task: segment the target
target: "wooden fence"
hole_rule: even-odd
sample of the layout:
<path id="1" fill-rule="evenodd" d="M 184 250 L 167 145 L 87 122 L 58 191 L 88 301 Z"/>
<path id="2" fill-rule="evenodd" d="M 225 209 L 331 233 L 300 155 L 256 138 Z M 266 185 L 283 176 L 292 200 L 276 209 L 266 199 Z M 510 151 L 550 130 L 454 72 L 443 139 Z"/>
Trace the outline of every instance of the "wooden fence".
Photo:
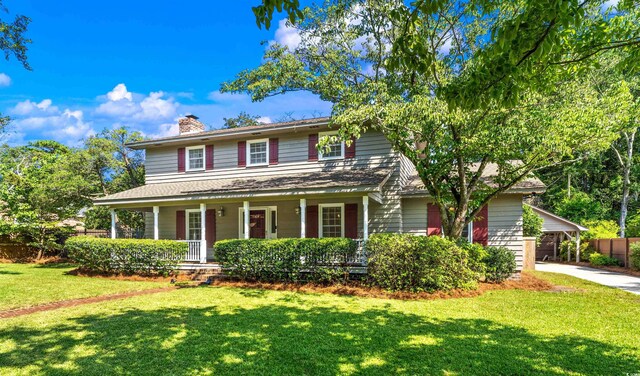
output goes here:
<path id="1" fill-rule="evenodd" d="M 593 239 L 589 241 L 589 245 L 601 253 L 606 256 L 613 257 L 619 260 L 624 267 L 629 267 L 630 244 L 637 242 L 640 242 L 640 238 L 613 238 L 609 239 Z"/>

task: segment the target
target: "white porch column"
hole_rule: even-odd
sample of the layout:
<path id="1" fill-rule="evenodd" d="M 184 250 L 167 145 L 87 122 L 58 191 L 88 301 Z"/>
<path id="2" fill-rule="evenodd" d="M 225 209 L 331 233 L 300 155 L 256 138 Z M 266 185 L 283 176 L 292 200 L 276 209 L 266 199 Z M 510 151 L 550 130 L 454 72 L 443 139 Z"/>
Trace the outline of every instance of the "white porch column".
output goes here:
<path id="1" fill-rule="evenodd" d="M 111 219 L 111 237 L 112 239 L 116 239 L 116 216 L 115 209 L 110 209 Z"/>
<path id="2" fill-rule="evenodd" d="M 244 201 L 243 203 L 244 217 L 244 239 L 249 239 L 249 235 L 250 225 L 249 227 L 250 221 L 250 206 L 249 201 Z"/>
<path id="3" fill-rule="evenodd" d="M 580 251 L 581 253 L 580 244 L 580 231 L 577 231 L 576 234 L 576 262 L 580 262 L 580 255 L 581 257 Z"/>
<path id="4" fill-rule="evenodd" d="M 554 261 L 557 261 L 557 252 L 558 234 L 556 233 L 554 233 L 553 242 L 553 257 Z"/>
<path id="5" fill-rule="evenodd" d="M 200 262 L 205 264 L 206 260 L 207 245 L 206 236 L 206 204 L 202 203 L 200 204 L 201 224 L 201 229 L 200 252 Z"/>
<path id="6" fill-rule="evenodd" d="M 159 238 L 159 206 L 153 206 L 153 223 L 154 227 L 153 228 L 154 240 L 158 240 Z"/>
<path id="7" fill-rule="evenodd" d="M 300 199 L 300 229 L 300 238 L 305 238 L 306 236 L 306 199 Z"/>
<path id="8" fill-rule="evenodd" d="M 368 226 L 368 222 L 369 218 L 368 211 L 369 198 L 368 196 L 364 196 L 362 197 L 363 209 L 363 238 L 365 241 L 368 240 L 369 233 Z"/>

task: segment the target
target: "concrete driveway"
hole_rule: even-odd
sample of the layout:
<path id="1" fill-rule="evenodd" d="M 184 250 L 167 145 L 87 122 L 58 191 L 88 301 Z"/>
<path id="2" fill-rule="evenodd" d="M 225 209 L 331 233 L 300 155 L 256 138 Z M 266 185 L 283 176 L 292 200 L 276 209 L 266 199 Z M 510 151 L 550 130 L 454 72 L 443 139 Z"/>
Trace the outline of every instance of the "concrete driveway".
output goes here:
<path id="1" fill-rule="evenodd" d="M 640 277 L 631 276 L 625 274 L 587 267 L 574 265 L 560 264 L 554 263 L 536 262 L 535 270 L 539 271 L 566 274 L 578 278 L 586 280 L 607 286 L 620 289 L 631 293 L 640 295 Z"/>

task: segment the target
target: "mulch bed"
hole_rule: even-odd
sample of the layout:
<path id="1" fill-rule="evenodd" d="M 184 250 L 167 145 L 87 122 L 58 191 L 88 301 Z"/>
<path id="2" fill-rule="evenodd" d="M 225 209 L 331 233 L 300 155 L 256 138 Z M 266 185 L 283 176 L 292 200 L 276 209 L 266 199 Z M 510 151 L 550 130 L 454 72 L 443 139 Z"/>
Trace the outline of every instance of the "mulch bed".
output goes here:
<path id="1" fill-rule="evenodd" d="M 94 297 L 66 300 L 39 305 L 31 307 L 0 311 L 0 319 L 9 318 L 40 312 L 53 310 L 61 308 L 72 307 L 87 304 L 122 299 L 142 295 L 146 295 L 174 290 L 178 287 L 173 286 L 153 289 L 151 289 L 111 295 L 106 295 Z"/>
<path id="2" fill-rule="evenodd" d="M 311 284 L 277 283 L 249 282 L 223 280 L 215 279 L 211 285 L 215 287 L 226 287 L 260 289 L 309 293 L 326 293 L 339 295 L 404 300 L 429 300 L 474 297 L 479 296 L 488 291 L 507 290 L 552 291 L 557 287 L 552 284 L 527 273 L 522 273 L 519 280 L 509 280 L 499 284 L 485 283 L 479 283 L 477 290 L 462 290 L 442 291 L 431 293 L 391 292 L 378 288 L 366 286 L 357 282 L 347 285 L 321 285 Z"/>

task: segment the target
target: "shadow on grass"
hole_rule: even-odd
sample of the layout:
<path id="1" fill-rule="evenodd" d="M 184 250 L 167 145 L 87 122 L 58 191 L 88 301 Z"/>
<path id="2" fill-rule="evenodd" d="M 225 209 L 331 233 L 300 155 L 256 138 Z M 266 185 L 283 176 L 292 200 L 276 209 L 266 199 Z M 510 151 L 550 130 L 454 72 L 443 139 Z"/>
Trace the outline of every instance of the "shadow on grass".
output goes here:
<path id="1" fill-rule="evenodd" d="M 64 262 L 52 262 L 50 263 L 46 263 L 38 264 L 37 263 L 36 268 L 50 269 L 63 269 L 68 268 L 77 267 L 77 265 L 72 263 Z"/>
<path id="2" fill-rule="evenodd" d="M 11 345 L 0 351 L 0 375 L 4 367 L 21 368 L 31 365 L 34 372 L 76 374 L 198 374 L 209 370 L 216 374 L 385 374 L 402 372 L 408 374 L 525 374 L 540 373 L 621 374 L 640 371 L 640 359 L 623 354 L 624 349 L 589 339 L 569 335 L 551 338 L 537 336 L 523 329 L 481 319 L 430 320 L 423 317 L 376 309 L 357 314 L 328 308 L 296 308 L 276 305 L 220 313 L 215 307 L 204 309 L 163 309 L 151 311 L 132 310 L 109 316 L 89 315 L 70 319 L 63 324 L 48 328 L 14 327 L 0 331 L 0 340 Z"/>
<path id="3" fill-rule="evenodd" d="M 15 275 L 24 274 L 20 272 L 11 271 L 7 270 L 1 270 L 0 268 L 0 275 Z"/>

